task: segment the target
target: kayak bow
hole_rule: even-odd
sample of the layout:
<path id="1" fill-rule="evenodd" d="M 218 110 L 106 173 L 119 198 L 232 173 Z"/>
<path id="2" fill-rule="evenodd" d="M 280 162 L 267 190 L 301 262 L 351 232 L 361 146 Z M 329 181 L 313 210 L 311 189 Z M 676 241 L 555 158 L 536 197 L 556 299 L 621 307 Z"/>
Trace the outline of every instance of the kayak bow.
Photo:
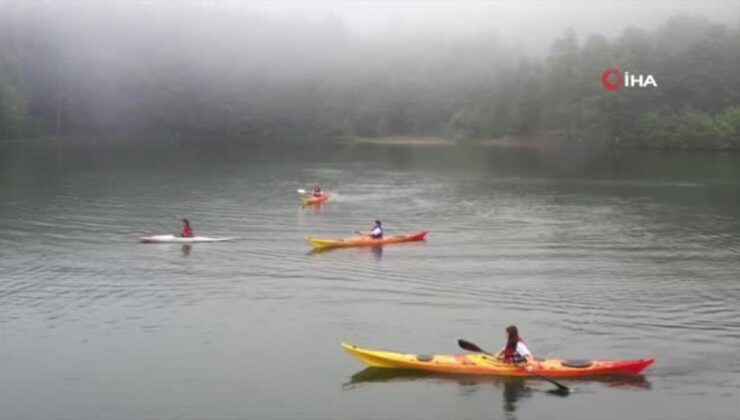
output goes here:
<path id="1" fill-rule="evenodd" d="M 341 343 L 342 347 L 361 362 L 371 367 L 397 369 L 405 369 L 456 374 L 529 377 L 538 376 L 519 366 L 504 363 L 499 360 L 483 354 L 441 355 L 426 355 L 408 354 L 362 348 L 346 343 Z M 559 378 L 577 378 L 601 376 L 611 376 L 638 375 L 654 363 L 655 357 L 645 359 L 612 361 L 596 360 L 570 364 L 567 360 L 559 359 L 547 359 L 539 362 L 540 367 L 536 370 L 536 374 Z"/>

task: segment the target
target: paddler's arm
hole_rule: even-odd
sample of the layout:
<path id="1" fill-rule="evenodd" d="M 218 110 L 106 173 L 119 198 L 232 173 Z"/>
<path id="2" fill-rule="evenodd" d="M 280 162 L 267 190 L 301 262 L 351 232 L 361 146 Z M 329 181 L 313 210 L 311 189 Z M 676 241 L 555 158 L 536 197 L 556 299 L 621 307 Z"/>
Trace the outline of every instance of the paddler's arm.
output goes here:
<path id="1" fill-rule="evenodd" d="M 499 359 L 503 359 L 505 350 L 505 347 L 504 347 L 495 354 L 495 357 Z"/>

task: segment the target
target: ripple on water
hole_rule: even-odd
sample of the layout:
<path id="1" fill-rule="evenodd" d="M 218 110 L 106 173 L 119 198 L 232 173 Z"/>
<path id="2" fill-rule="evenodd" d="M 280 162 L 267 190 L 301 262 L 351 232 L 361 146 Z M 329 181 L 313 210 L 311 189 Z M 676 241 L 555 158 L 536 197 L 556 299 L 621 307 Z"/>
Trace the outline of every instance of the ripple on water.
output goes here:
<path id="1" fill-rule="evenodd" d="M 230 363 L 228 374 L 241 372 L 243 353 L 262 351 L 244 337 L 266 334 L 290 344 L 302 339 L 303 346 L 281 346 L 281 355 L 289 362 L 320 354 L 341 337 L 370 337 L 387 345 L 420 343 L 434 349 L 464 333 L 477 334 L 492 341 L 506 324 L 520 323 L 533 348 L 545 354 L 579 357 L 639 357 L 656 353 L 660 361 L 650 375 L 658 379 L 654 392 L 692 395 L 725 391 L 740 368 L 735 353 L 740 344 L 739 225 L 735 214 L 716 204 L 692 204 L 682 196 L 712 186 L 700 181 L 686 184 L 637 180 L 550 179 L 435 170 L 380 170 L 377 165 L 337 165 L 323 170 L 317 163 L 294 167 L 233 167 L 195 174 L 156 172 L 123 176 L 113 173 L 61 176 L 49 189 L 11 197 L 16 193 L 0 190 L 0 258 L 0 320 L 15 337 L 43 338 L 53 345 L 62 340 L 43 331 L 60 328 L 80 341 L 117 331 L 135 338 L 143 331 L 147 339 L 124 342 L 143 352 L 159 335 L 180 345 L 171 362 L 200 360 L 194 340 L 225 343 L 208 348 Z M 310 255 L 304 236 L 342 237 L 367 226 L 379 217 L 392 233 L 431 227 L 428 243 L 387 247 L 382 250 L 350 249 Z M 190 246 L 136 244 L 139 234 L 177 231 L 182 215 L 191 218 L 198 234 L 239 236 L 234 242 Z M 316 182 L 327 188 L 335 198 L 320 210 L 300 211 L 297 188 L 309 188 Z M 316 358 L 329 373 L 315 379 L 318 387 L 334 388 L 346 365 Z M 88 358 L 92 344 L 72 349 Z M 247 373 L 259 375 L 259 369 L 250 365 Z M 238 357 L 228 361 L 230 348 Z"/>

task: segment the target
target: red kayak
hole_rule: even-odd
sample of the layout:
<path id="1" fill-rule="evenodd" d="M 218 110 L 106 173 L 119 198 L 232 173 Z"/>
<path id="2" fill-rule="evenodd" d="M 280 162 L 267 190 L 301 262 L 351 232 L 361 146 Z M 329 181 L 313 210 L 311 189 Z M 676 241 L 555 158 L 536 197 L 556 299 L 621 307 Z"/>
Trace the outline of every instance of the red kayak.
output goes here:
<path id="1" fill-rule="evenodd" d="M 313 196 L 308 198 L 304 198 L 302 201 L 302 206 L 309 206 L 326 202 L 329 198 L 329 193 L 325 193 L 320 196 L 317 197 Z"/>

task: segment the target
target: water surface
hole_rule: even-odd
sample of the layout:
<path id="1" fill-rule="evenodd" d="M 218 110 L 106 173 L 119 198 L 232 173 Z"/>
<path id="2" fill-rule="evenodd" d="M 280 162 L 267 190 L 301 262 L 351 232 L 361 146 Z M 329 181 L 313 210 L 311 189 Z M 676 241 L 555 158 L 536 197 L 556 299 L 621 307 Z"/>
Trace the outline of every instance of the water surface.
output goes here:
<path id="1" fill-rule="evenodd" d="M 731 155 L 613 152 L 593 157 L 576 150 L 559 153 L 518 150 L 363 145 L 355 147 L 174 147 L 170 150 L 90 148 L 67 150 L 59 157 L 42 146 L 0 146 L 0 413 L 7 419 L 142 419 L 157 418 L 290 419 L 468 419 L 491 418 L 524 419 L 709 419 L 736 418 L 740 403 L 740 158 Z M 420 353 L 454 353 L 457 338 L 466 338 L 494 351 L 502 344 L 504 327 L 516 323 L 536 355 L 578 358 L 637 358 L 656 355 L 659 362 L 643 377 L 630 380 L 565 381 L 578 392 L 564 398 L 547 393 L 553 387 L 545 381 L 450 377 L 366 370 L 339 347 L 338 342 Z M 309 235 L 340 237 L 368 227 L 379 217 L 391 234 L 431 228 L 428 242 L 373 249 L 347 249 L 313 255 L 302 238 Z M 186 215 L 199 235 L 240 237 L 235 242 L 187 245 L 137 245 L 138 235 L 172 233 Z M 297 190 L 317 184 L 332 192 L 334 199 L 320 208 L 300 210 Z"/>

